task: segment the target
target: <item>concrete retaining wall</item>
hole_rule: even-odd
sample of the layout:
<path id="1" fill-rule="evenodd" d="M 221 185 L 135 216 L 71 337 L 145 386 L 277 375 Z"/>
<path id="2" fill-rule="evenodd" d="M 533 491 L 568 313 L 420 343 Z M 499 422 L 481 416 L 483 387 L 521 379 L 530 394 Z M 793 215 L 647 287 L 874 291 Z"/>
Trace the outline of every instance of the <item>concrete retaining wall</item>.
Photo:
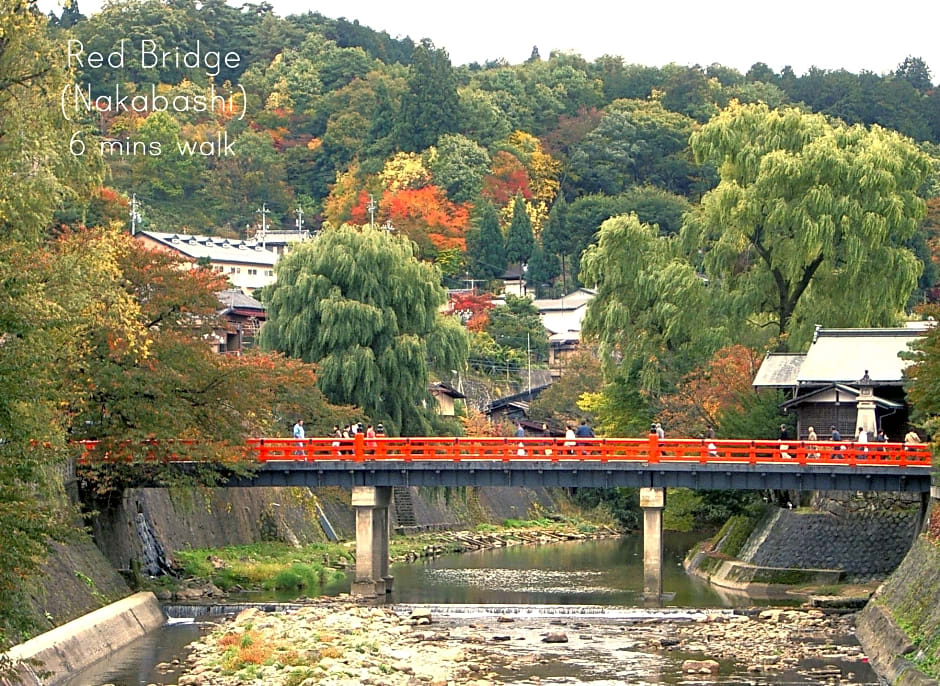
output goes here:
<path id="1" fill-rule="evenodd" d="M 143 591 L 83 616 L 16 646 L 9 651 L 8 656 L 20 664 L 14 671 L 20 682 L 0 680 L 3 686 L 19 683 L 23 686 L 52 686 L 162 625 L 166 620 L 154 594 Z M 23 661 L 38 661 L 38 665 L 22 664 Z"/>

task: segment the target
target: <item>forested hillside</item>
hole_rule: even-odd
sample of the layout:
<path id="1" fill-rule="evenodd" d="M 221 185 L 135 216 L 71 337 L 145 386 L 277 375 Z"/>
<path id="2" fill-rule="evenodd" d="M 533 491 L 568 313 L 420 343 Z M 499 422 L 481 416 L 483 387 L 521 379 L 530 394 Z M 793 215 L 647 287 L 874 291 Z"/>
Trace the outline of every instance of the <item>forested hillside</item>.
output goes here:
<path id="1" fill-rule="evenodd" d="M 589 63 L 577 55 L 554 53 L 542 60 L 536 48 L 525 64 L 452 65 L 446 52 L 428 40 L 399 39 L 366 26 L 313 13 L 280 18 L 265 3 L 234 8 L 219 0 L 206 2 L 121 0 L 86 19 L 74 8 L 55 21 L 63 35 L 78 39 L 86 52 L 110 53 L 126 41 L 128 56 L 122 69 L 78 67 L 76 76 L 93 98 L 122 92 L 192 98 L 212 92 L 235 96 L 213 112 L 125 110 L 103 106 L 87 120 L 88 130 L 119 141 L 160 141 L 166 151 L 181 141 L 213 141 L 223 131 L 236 154 L 199 156 L 122 154 L 113 148 L 104 154 L 112 173 L 107 184 L 119 192 L 118 204 L 135 192 L 142 202 L 143 225 L 152 229 L 243 236 L 260 221 L 256 210 L 266 202 L 273 224 L 291 229 L 299 206 L 310 228 L 347 222 L 389 224 L 418 243 L 423 258 L 436 261 L 446 276 L 492 277 L 509 261 L 531 262 L 530 282 L 543 289 L 565 268 L 565 277 L 577 276 L 578 258 L 606 217 L 633 211 L 665 233 L 677 233 L 683 213 L 718 181 L 714 161 L 695 163 L 689 145 L 690 134 L 733 101 L 779 106 L 791 103 L 850 123 L 879 124 L 913 138 L 934 153 L 940 137 L 940 91 L 932 87 L 928 64 L 904 55 L 894 75 L 813 70 L 799 76 L 786 67 L 779 74 L 757 62 L 745 74 L 718 64 L 645 66 L 606 56 Z M 194 49 L 198 40 L 201 52 L 238 53 L 237 65 L 189 70 L 173 63 L 147 67 L 131 49 L 146 39 L 169 51 Z M 494 204 L 504 233 L 522 208 L 528 221 L 518 220 L 508 257 L 479 226 L 489 204 Z M 89 211 L 72 209 L 71 219 Z"/>

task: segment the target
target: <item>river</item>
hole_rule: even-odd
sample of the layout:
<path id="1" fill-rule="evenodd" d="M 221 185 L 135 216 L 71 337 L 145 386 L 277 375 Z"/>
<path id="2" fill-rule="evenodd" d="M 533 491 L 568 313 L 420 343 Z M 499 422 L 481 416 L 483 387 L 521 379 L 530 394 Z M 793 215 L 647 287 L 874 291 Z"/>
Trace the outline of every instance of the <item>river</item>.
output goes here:
<path id="1" fill-rule="evenodd" d="M 512 547 L 444 556 L 416 563 L 391 565 L 395 589 L 389 597 L 389 603 L 453 605 L 457 615 L 476 605 L 510 605 L 522 611 L 539 612 L 537 606 L 568 606 L 572 615 L 596 613 L 600 605 L 608 613 L 616 609 L 642 607 L 642 535 L 632 535 L 617 539 Z M 199 636 L 200 623 L 175 623 L 141 639 L 102 664 L 96 665 L 69 682 L 69 686 L 175 684 L 175 674 L 154 671 L 154 665 L 185 656 L 185 645 Z M 687 551 L 701 538 L 697 535 L 667 532 L 664 541 L 664 589 L 668 595 L 665 606 L 680 608 L 738 608 L 782 603 L 750 598 L 744 595 L 723 593 L 684 572 L 681 563 Z M 741 669 L 728 683 L 825 683 L 825 680 L 793 682 L 793 674 L 755 678 Z M 264 593 L 231 597 L 230 602 L 291 602 L 297 594 Z M 565 678 L 585 680 L 558 683 L 603 683 L 588 676 L 597 664 L 578 667 L 575 660 L 563 671 Z M 676 683 L 683 680 L 674 664 L 651 683 Z M 878 683 L 868 666 L 855 665 L 857 683 Z M 325 594 L 334 595 L 349 591 L 349 578 L 324 589 Z"/>

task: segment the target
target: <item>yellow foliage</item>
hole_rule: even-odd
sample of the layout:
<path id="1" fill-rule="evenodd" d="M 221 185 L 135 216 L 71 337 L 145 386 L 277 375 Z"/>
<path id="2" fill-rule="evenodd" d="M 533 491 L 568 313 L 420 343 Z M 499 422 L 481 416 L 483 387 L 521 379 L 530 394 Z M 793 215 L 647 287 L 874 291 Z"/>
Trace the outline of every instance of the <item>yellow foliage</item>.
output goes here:
<path id="1" fill-rule="evenodd" d="M 394 193 L 400 190 L 414 190 L 422 188 L 430 184 L 431 176 L 419 154 L 399 152 L 387 162 L 379 176 L 385 189 Z M 432 148 L 429 154 L 437 152 Z"/>
<path id="2" fill-rule="evenodd" d="M 548 207 L 543 203 L 534 204 L 527 200 L 523 199 L 524 206 L 532 227 L 533 235 L 539 234 L 548 216 Z M 510 225 L 512 218 L 514 206 L 514 201 L 499 209 L 499 213 L 500 224 L 505 228 Z"/>
<path id="3" fill-rule="evenodd" d="M 337 173 L 336 181 L 330 188 L 330 194 L 324 201 L 323 207 L 325 219 L 335 226 L 340 226 L 348 219 L 350 211 L 357 201 L 361 184 L 358 178 L 358 165 L 354 162 L 346 171 Z"/>
<path id="4" fill-rule="evenodd" d="M 579 397 L 577 401 L 578 408 L 584 412 L 591 414 L 597 414 L 603 403 L 603 394 L 599 392 L 584 392 Z"/>
<path id="5" fill-rule="evenodd" d="M 531 189 L 533 193 L 535 203 L 541 202 L 550 207 L 560 186 L 558 179 L 561 171 L 561 163 L 543 150 L 541 143 L 538 138 L 525 131 L 516 130 L 507 139 L 508 144 L 514 148 L 517 157 L 524 165 L 529 175 Z"/>

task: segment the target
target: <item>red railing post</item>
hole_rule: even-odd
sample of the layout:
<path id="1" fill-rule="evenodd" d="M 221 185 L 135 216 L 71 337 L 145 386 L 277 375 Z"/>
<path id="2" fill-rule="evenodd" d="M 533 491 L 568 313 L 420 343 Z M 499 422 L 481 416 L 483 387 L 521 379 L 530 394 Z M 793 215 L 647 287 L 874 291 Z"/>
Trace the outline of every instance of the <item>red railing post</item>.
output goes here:
<path id="1" fill-rule="evenodd" d="M 361 432 L 357 432 L 354 436 L 354 457 L 355 461 L 360 462 L 364 461 L 365 457 L 365 445 L 364 434 Z"/>
<path id="2" fill-rule="evenodd" d="M 649 435 L 648 460 L 651 463 L 658 463 L 660 460 L 660 452 L 658 434 L 652 431 Z"/>

